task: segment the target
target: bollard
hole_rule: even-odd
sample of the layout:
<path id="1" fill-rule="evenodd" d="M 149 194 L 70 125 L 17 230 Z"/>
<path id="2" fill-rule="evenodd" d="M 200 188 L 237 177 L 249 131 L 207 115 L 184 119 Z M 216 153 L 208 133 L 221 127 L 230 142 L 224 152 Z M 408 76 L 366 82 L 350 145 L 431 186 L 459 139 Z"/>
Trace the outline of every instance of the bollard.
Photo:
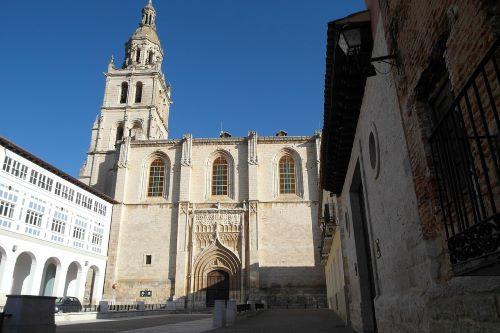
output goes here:
<path id="1" fill-rule="evenodd" d="M 99 313 L 105 313 L 109 312 L 109 305 L 107 301 L 100 301 L 99 304 Z"/>
<path id="2" fill-rule="evenodd" d="M 247 304 L 250 304 L 250 309 L 251 311 L 255 311 L 256 309 L 255 305 L 255 301 L 249 301 L 251 300 L 247 301 Z"/>
<path id="3" fill-rule="evenodd" d="M 169 310 L 176 310 L 176 305 L 175 301 L 171 300 L 167 300 L 166 303 L 166 309 Z"/>
<path id="4" fill-rule="evenodd" d="M 226 316 L 225 300 L 215 300 L 214 309 L 213 323 L 213 327 L 216 328 L 224 327 L 225 326 Z"/>
<path id="5" fill-rule="evenodd" d="M 16 333 L 56 333 L 56 328 L 54 320 L 55 302 L 56 297 L 24 295 L 7 295 L 7 300 L 4 309 L 4 313 L 10 317 L 5 318 L 3 326 L 5 332 Z"/>
<path id="6" fill-rule="evenodd" d="M 226 325 L 229 326 L 233 325 L 235 323 L 237 314 L 237 309 L 236 300 L 229 300 L 227 301 L 226 316 Z"/>

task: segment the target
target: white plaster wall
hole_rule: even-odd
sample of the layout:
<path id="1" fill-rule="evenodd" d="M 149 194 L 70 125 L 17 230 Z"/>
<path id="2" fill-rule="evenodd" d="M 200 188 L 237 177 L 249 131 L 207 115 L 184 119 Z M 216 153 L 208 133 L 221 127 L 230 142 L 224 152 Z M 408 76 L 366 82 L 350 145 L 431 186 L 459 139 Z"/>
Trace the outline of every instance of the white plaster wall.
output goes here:
<path id="1" fill-rule="evenodd" d="M 30 284 L 23 287 L 23 292 L 27 294 L 38 295 L 43 278 L 44 265 L 49 258 L 55 258 L 59 263 L 56 275 L 56 284 L 53 296 L 63 296 L 68 267 L 73 261 L 79 264 L 80 274 L 70 290 L 74 296 L 79 297 L 83 302 L 83 295 L 85 288 L 85 280 L 88 269 L 94 265 L 98 271 L 93 300 L 97 301 L 101 298 L 102 292 L 112 210 L 112 204 L 83 189 L 11 151 L 6 149 L 0 149 L 0 191 L 17 196 L 17 200 L 1 198 L 15 204 L 12 218 L 5 216 L 0 217 L 0 252 L 2 256 L 0 263 L 0 297 L 12 292 L 13 276 L 17 257 L 24 252 L 29 252 L 34 259 L 30 274 Z M 52 240 L 51 224 L 55 212 L 62 209 L 68 216 L 64 233 L 59 234 L 61 241 Z M 30 202 L 35 202 L 44 206 L 44 211 L 40 227 L 32 226 L 25 223 L 26 215 Z M 25 180 L 3 170 L 5 155 L 27 166 L 27 172 Z M 106 206 L 106 215 L 101 215 L 92 209 L 85 208 L 75 203 L 78 192 Z M 51 192 L 29 182 L 32 169 L 51 178 L 53 182 Z M 56 181 L 75 191 L 72 202 L 55 194 Z M 77 218 L 86 222 L 85 236 L 83 240 L 75 239 L 73 233 Z M 94 228 L 103 228 L 101 245 L 92 244 Z"/>
<path id="2" fill-rule="evenodd" d="M 73 263 L 77 263 L 79 269 L 77 280 L 73 283 L 74 287 L 67 295 L 77 297 L 83 302 L 83 298 L 85 289 L 85 282 L 88 271 L 92 266 L 97 267 L 97 272 L 94 290 L 97 297 L 93 299 L 98 302 L 102 295 L 105 267 L 106 269 L 106 258 L 75 250 L 69 250 L 65 247 L 37 240 L 34 240 L 2 230 L 0 230 L 0 251 L 5 252 L 1 257 L 0 264 L 0 300 L 2 304 L 5 300 L 5 295 L 12 293 L 14 271 L 17 259 L 22 253 L 29 253 L 34 259 L 30 274 L 31 278 L 31 282 L 28 289 L 25 284 L 23 294 L 34 295 L 40 295 L 44 276 L 43 275 L 44 265 L 49 259 L 54 258 L 58 264 L 57 265 L 55 282 L 52 296 L 60 297 L 64 296 L 64 289 L 67 277 L 68 267 Z"/>
<path id="3" fill-rule="evenodd" d="M 365 90 L 352 151 L 342 193 L 339 199 L 339 211 L 340 223 L 346 232 L 343 246 L 348 265 L 350 308 L 350 317 L 353 327 L 358 330 L 362 329 L 360 284 L 356 266 L 358 261 L 356 252 L 352 219 L 355 213 L 351 210 L 350 190 L 356 165 L 359 162 L 364 192 L 369 238 L 377 295 L 375 300 L 377 317 L 385 311 L 383 304 L 393 297 L 399 297 L 402 303 L 406 294 L 406 301 L 412 312 L 422 312 L 417 297 L 412 298 L 412 289 L 429 281 L 429 271 L 416 263 L 423 258 L 425 244 L 422 239 L 413 183 L 396 92 L 392 76 L 379 74 L 367 79 Z M 369 153 L 369 136 L 372 131 L 378 135 L 380 172 L 371 168 Z M 379 27 L 373 53 L 375 57 L 387 53 L 379 19 Z M 375 64 L 381 72 L 389 70 L 385 64 Z M 379 240 L 380 257 L 377 258 L 376 240 Z M 346 212 L 351 226 L 346 227 Z M 411 256 L 404 255 L 410 251 L 414 251 Z"/>

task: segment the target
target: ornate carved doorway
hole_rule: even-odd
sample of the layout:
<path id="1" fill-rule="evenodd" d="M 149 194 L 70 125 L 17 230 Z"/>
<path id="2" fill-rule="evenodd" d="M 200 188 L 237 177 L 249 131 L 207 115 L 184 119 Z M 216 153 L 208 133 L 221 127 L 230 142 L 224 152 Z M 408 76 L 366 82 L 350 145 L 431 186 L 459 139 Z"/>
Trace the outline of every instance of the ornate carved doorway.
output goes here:
<path id="1" fill-rule="evenodd" d="M 206 306 L 209 307 L 215 306 L 214 305 L 215 300 L 225 300 L 229 299 L 229 274 L 222 270 L 215 270 L 208 273 L 207 275 L 206 302 Z"/>

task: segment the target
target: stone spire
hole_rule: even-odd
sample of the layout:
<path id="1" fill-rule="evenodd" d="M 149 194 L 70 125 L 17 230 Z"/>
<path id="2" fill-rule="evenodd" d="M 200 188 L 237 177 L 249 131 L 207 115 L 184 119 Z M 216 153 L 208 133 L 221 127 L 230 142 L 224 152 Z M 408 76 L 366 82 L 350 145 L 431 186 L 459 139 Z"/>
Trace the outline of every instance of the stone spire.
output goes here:
<path id="1" fill-rule="evenodd" d="M 147 5 L 142 9 L 142 15 L 141 26 L 146 25 L 148 25 L 154 28 L 155 28 L 155 24 L 156 12 L 152 4 L 152 0 L 149 0 Z"/>
<path id="2" fill-rule="evenodd" d="M 142 17 L 139 26 L 126 44 L 126 53 L 123 68 L 160 68 L 163 57 L 163 51 L 156 30 L 156 11 L 152 4 L 151 0 L 148 1 L 148 2 L 142 10 Z"/>

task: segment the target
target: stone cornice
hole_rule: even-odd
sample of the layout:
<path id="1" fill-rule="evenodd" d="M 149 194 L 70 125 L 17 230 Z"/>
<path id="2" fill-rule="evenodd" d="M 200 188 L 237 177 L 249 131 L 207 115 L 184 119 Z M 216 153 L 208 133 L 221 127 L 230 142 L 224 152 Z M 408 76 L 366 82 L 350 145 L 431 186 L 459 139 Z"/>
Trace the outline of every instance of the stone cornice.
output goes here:
<path id="1" fill-rule="evenodd" d="M 295 143 L 307 141 L 312 141 L 316 138 L 313 136 L 284 136 L 280 137 L 276 136 L 269 136 L 265 137 L 258 137 L 257 139 L 257 143 Z"/>
<path id="2" fill-rule="evenodd" d="M 155 147 L 153 146 L 159 147 L 172 146 L 183 143 L 181 139 L 164 139 L 160 140 L 137 140 L 131 141 L 131 147 Z"/>

